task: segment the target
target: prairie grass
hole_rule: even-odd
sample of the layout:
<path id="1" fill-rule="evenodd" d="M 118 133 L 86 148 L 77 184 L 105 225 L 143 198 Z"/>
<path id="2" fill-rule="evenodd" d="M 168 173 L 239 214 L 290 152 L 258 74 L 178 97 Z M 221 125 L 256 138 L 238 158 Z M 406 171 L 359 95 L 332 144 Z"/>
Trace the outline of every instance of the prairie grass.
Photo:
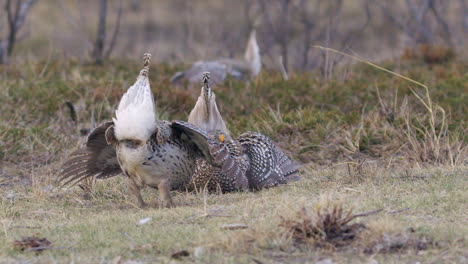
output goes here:
<path id="1" fill-rule="evenodd" d="M 139 209 L 134 205 L 123 177 L 98 182 L 91 197 L 85 198 L 81 189 L 65 190 L 50 190 L 47 186 L 34 188 L 17 185 L 8 189 L 2 188 L 2 210 L 0 214 L 3 227 L 0 246 L 1 257 L 5 262 L 29 260 L 35 262 L 110 262 L 117 257 L 127 260 L 141 260 L 149 262 L 169 261 L 171 253 L 186 249 L 191 255 L 184 260 L 217 263 L 251 263 L 252 257 L 267 262 L 301 262 L 318 260 L 325 257 L 341 262 L 349 258 L 355 262 L 373 259 L 391 262 L 408 262 L 413 261 L 459 262 L 466 257 L 466 239 L 468 232 L 466 225 L 466 167 L 388 171 L 373 170 L 363 182 L 347 182 L 347 168 L 342 167 L 318 170 L 306 167 L 301 182 L 255 193 L 236 193 L 221 195 L 207 195 L 191 193 L 176 193 L 175 200 L 178 205 L 176 209 Z M 356 219 L 357 223 L 365 224 L 367 228 L 360 232 L 359 238 L 348 246 L 337 249 L 296 245 L 281 225 L 283 219 L 294 219 L 301 208 L 322 205 L 325 201 L 332 204 L 338 203 L 346 210 L 352 209 L 356 214 L 383 208 L 381 213 Z M 32 234 L 46 238 L 52 242 L 53 248 L 36 256 L 35 252 L 24 253 L 14 250 L 13 241 Z M 222 227 L 227 224 L 243 224 L 249 228 L 241 230 L 227 230 Z M 155 191 L 146 189 L 144 194 L 148 200 L 155 199 Z M 139 221 L 148 217 L 152 219 L 146 224 L 138 225 Z M 426 244 L 425 248 L 411 246 L 417 242 Z M 13 199 L 6 198 L 8 193 L 13 193 Z"/>
<path id="2" fill-rule="evenodd" d="M 466 226 L 467 153 L 466 127 L 468 68 L 465 62 L 453 60 L 442 65 L 428 66 L 415 61 L 383 63 L 386 68 L 418 81 L 426 86 L 421 87 L 398 77 L 358 64 L 339 69 L 326 81 L 310 73 L 292 73 L 285 82 L 279 73 L 265 72 L 249 83 L 230 80 L 215 88 L 219 107 L 234 135 L 249 130 L 259 131 L 269 136 L 292 157 L 303 164 L 301 181 L 285 186 L 253 193 L 211 194 L 181 192 L 175 194 L 176 209 L 137 209 L 129 194 L 123 177 L 89 183 L 80 188 L 56 189 L 54 185 L 60 165 L 71 151 L 85 141 L 79 130 L 90 127 L 92 111 L 98 123 L 110 119 L 121 95 L 134 81 L 141 65 L 130 61 L 114 61 L 102 67 L 81 64 L 77 61 L 27 62 L 2 69 L 0 96 L 0 191 L 1 203 L 0 262 L 45 262 L 125 263 L 130 260 L 146 262 L 171 262 L 171 254 L 186 249 L 190 256 L 180 258 L 180 262 L 221 263 L 304 263 L 329 258 L 336 262 L 364 262 L 373 260 L 386 263 L 417 262 L 456 263 L 466 261 L 468 230 Z M 306 217 L 314 214 L 313 208 L 323 208 L 322 216 L 335 208 L 356 214 L 381 209 L 381 213 L 354 219 L 352 223 L 366 225 L 353 242 L 339 247 L 317 247 L 312 244 L 298 244 L 284 226 L 284 220 L 299 221 L 298 213 L 304 208 Z M 176 68 L 163 64 L 152 65 L 150 76 L 159 116 L 165 119 L 186 119 L 200 90 L 171 86 L 169 78 Z M 52 247 L 39 253 L 14 250 L 14 241 L 34 236 L 52 241 Z M 155 200 L 157 191 L 146 189 L 144 195 L 146 200 Z M 76 111 L 76 121 L 72 120 L 66 101 L 72 102 Z M 224 229 L 227 224 L 238 224 L 248 228 L 237 230 Z M 139 225 L 140 220 L 150 217 L 149 222 Z"/>

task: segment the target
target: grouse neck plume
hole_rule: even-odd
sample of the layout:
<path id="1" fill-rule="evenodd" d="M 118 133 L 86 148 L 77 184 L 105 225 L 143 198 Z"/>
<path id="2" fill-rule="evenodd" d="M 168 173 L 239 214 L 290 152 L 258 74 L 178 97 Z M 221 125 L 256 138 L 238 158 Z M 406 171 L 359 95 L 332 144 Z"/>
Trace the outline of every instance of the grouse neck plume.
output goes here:
<path id="1" fill-rule="evenodd" d="M 151 57 L 151 54 L 145 54 L 143 59 L 144 61 L 144 67 L 141 71 L 134 85 L 129 88 L 122 98 L 116 111 L 116 118 L 113 118 L 114 124 L 115 136 L 117 140 L 130 139 L 135 139 L 143 141 L 147 141 L 156 128 L 156 121 L 155 104 L 148 78 L 149 65 Z"/>
<path id="2" fill-rule="evenodd" d="M 218 109 L 216 102 L 216 98 L 215 93 L 213 93 L 209 85 L 210 73 L 206 71 L 203 75 L 203 85 L 201 89 L 201 93 L 194 107 L 189 115 L 188 122 L 196 125 L 202 129 L 206 131 L 219 130 L 227 136 L 230 134 L 222 117 Z"/>

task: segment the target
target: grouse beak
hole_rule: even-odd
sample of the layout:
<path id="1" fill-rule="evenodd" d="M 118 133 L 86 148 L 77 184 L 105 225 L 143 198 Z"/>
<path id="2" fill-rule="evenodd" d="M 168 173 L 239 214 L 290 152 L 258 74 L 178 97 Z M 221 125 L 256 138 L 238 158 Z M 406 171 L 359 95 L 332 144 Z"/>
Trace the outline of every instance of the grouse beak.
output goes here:
<path id="1" fill-rule="evenodd" d="M 219 138 L 220 142 L 222 142 L 223 143 L 225 139 L 225 138 L 224 134 L 220 134 L 218 138 Z"/>

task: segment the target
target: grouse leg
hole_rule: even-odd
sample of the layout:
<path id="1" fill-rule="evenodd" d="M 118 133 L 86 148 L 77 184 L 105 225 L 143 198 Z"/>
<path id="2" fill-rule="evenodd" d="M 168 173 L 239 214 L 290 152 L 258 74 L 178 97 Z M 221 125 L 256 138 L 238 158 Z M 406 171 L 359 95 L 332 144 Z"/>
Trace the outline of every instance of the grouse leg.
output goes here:
<path id="1" fill-rule="evenodd" d="M 136 200 L 138 207 L 142 208 L 146 206 L 146 204 L 143 200 L 140 191 L 140 189 L 134 180 L 135 179 L 133 179 L 129 177 L 129 185 L 130 191 L 134 196 L 136 199 Z"/>
<path id="2" fill-rule="evenodd" d="M 158 184 L 158 188 L 160 193 L 160 202 L 163 207 L 167 208 L 171 208 L 175 207 L 175 205 L 172 199 L 170 194 L 171 188 L 170 184 L 168 180 L 163 180 Z"/>

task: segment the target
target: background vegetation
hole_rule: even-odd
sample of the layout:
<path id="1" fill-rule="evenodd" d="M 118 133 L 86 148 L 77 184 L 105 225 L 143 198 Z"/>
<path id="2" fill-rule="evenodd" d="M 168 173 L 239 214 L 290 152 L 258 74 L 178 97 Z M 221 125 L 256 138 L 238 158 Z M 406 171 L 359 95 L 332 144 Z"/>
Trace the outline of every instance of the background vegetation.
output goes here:
<path id="1" fill-rule="evenodd" d="M 468 176 L 467 119 L 468 64 L 463 50 L 466 46 L 466 13 L 462 1 L 402 1 L 383 10 L 384 1 L 290 1 L 157 1 L 108 1 L 107 6 L 107 35 L 100 58 L 96 52 L 102 1 L 39 1 L 11 1 L 10 11 L 29 3 L 26 17 L 17 35 L 12 53 L 8 54 L 9 25 L 7 15 L 0 17 L 5 20 L 0 85 L 0 202 L 0 262 L 89 262 L 117 263 L 160 262 L 240 263 L 376 262 L 393 263 L 409 262 L 462 263 L 467 260 L 466 193 Z M 141 67 L 140 56 L 148 50 L 154 54 L 150 77 L 160 119 L 186 119 L 200 90 L 170 84 L 169 77 L 197 59 L 241 55 L 249 31 L 254 24 L 257 28 L 266 70 L 250 82 L 230 80 L 214 88 L 221 111 L 234 135 L 250 130 L 259 131 L 269 136 L 294 159 L 302 164 L 301 181 L 261 192 L 224 194 L 176 193 L 176 209 L 138 209 L 134 205 L 123 177 L 95 183 L 89 188 L 56 189 L 54 184 L 61 164 L 69 153 L 82 144 L 93 119 L 98 123 L 110 120 L 121 96 L 134 81 Z M 321 44 L 369 58 L 383 67 L 426 85 L 427 89 L 415 83 L 339 55 L 314 48 L 310 44 Z M 22 238 L 33 237 L 48 239 L 42 251 L 23 243 Z M 276 66 L 279 55 L 284 57 L 290 78 L 285 81 Z M 114 45 L 113 34 L 120 12 L 120 27 Z M 155 190 L 146 190 L 144 194 L 149 201 L 155 198 Z M 69 104 L 74 106 L 76 117 L 70 113 Z M 306 25 L 314 29 L 307 34 Z M 421 19 L 411 15 L 421 13 Z"/>

